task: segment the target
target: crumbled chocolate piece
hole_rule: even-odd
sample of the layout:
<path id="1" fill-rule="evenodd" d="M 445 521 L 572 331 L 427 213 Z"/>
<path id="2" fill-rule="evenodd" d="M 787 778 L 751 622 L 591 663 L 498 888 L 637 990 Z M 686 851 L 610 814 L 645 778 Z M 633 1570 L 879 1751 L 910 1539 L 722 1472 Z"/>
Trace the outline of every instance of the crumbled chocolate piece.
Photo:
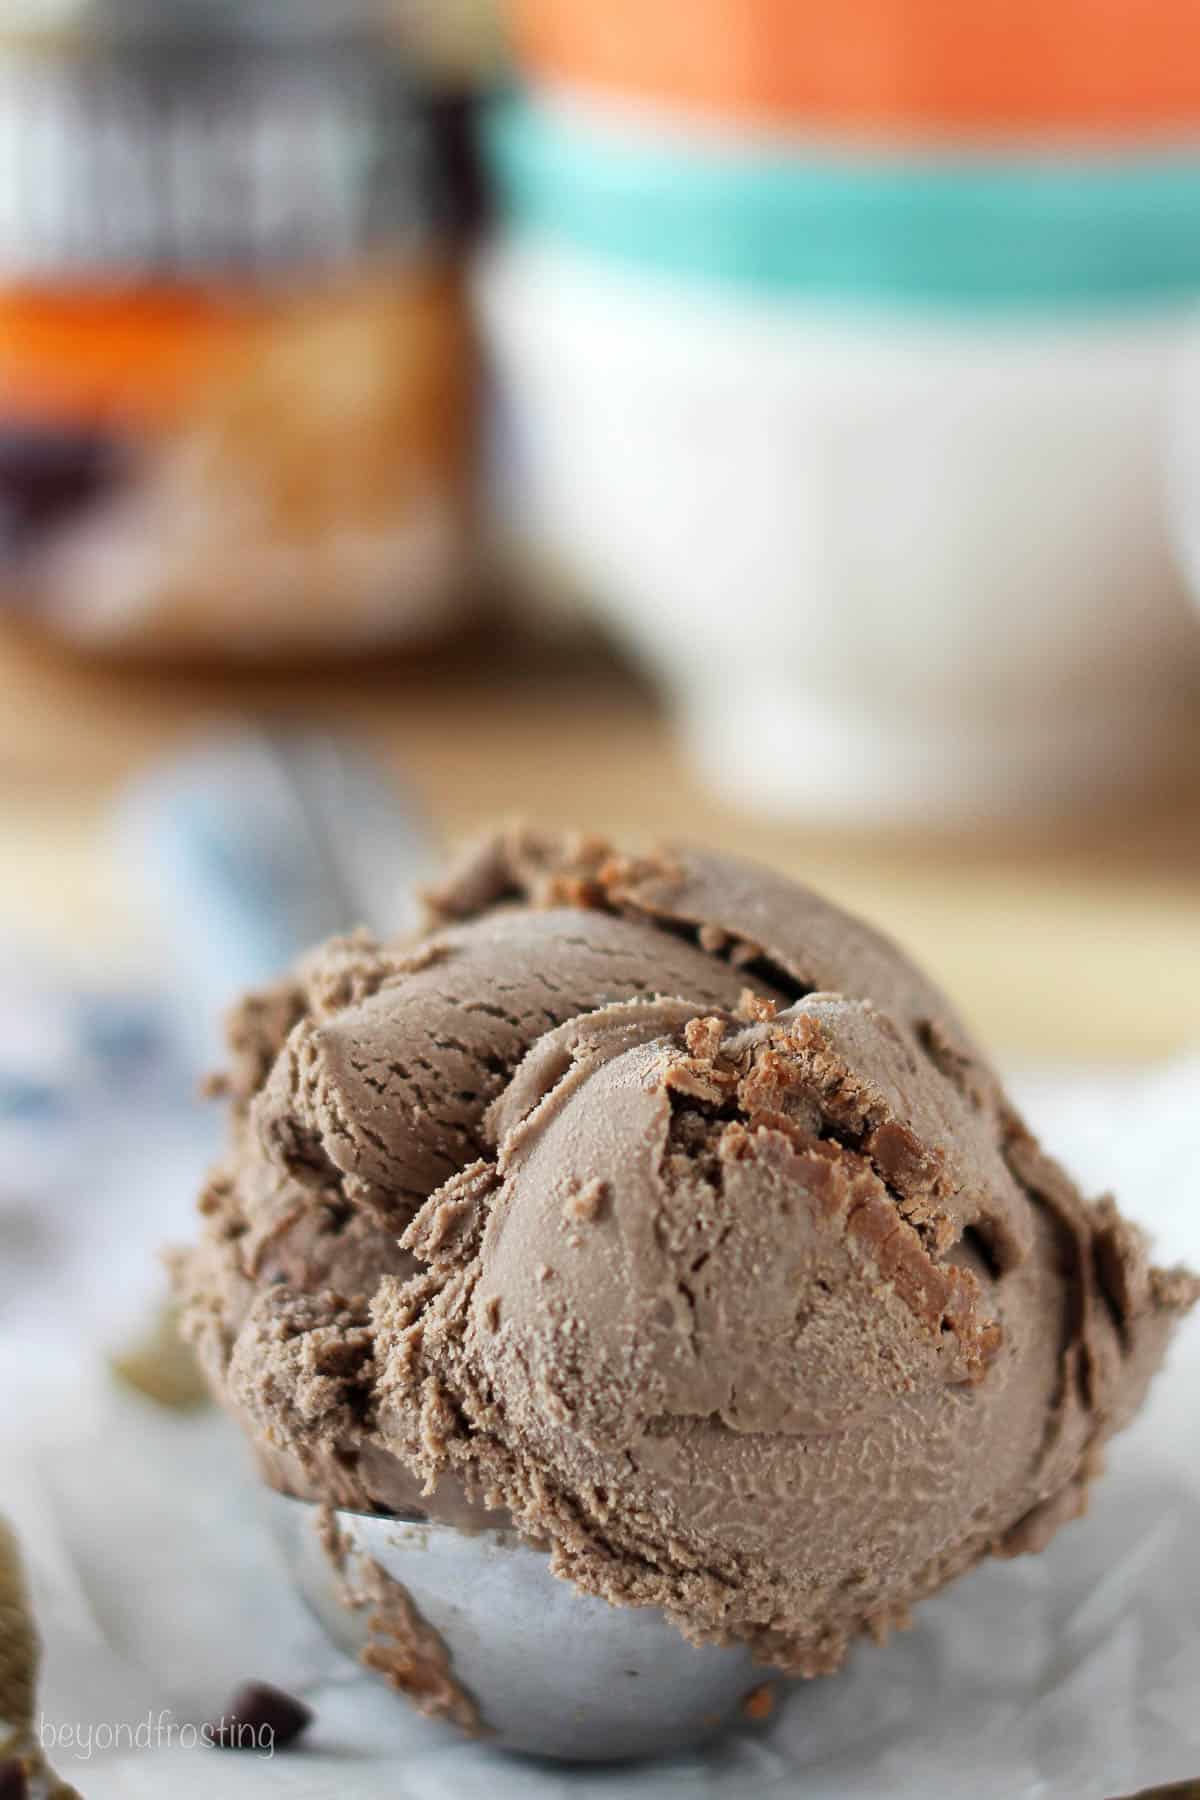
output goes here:
<path id="1" fill-rule="evenodd" d="M 26 1765 L 23 1759 L 11 1758 L 0 1762 L 0 1800 L 28 1800 L 29 1786 Z"/>
<path id="2" fill-rule="evenodd" d="M 167 1306 L 148 1323 L 141 1336 L 111 1359 L 112 1372 L 126 1386 L 166 1409 L 184 1412 L 200 1409 L 209 1403 L 209 1393 L 194 1355 L 179 1335 L 177 1309 Z"/>
<path id="3" fill-rule="evenodd" d="M 214 1746 L 224 1749 L 258 1751 L 283 1749 L 295 1742 L 314 1718 L 312 1712 L 302 1701 L 267 1683 L 250 1682 L 238 1687 L 223 1715 L 208 1726 L 206 1735 Z"/>
<path id="4" fill-rule="evenodd" d="M 742 1709 L 746 1718 L 754 1722 L 762 1722 L 769 1718 L 774 1711 L 776 1700 L 775 1690 L 771 1684 L 763 1683 L 746 1695 L 742 1703 Z"/>

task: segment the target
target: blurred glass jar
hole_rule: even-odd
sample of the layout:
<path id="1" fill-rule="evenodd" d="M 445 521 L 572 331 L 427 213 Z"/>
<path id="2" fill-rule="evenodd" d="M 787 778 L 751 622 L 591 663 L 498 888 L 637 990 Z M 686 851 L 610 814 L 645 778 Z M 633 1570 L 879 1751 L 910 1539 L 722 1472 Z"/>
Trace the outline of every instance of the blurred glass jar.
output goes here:
<path id="1" fill-rule="evenodd" d="M 381 0 L 176 0 L 7 9 L 0 30 L 0 592 L 46 628 L 88 646 L 169 654 L 276 656 L 409 644 L 441 633 L 463 609 L 470 584 L 475 378 L 473 346 L 458 268 L 460 246 L 478 207 L 463 98 L 422 87 Z"/>

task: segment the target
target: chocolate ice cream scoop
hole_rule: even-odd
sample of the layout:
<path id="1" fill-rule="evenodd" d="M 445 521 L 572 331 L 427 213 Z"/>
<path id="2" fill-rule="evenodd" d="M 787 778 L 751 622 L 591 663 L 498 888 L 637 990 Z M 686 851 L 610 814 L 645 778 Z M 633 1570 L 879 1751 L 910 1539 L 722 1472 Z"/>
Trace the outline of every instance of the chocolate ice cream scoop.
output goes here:
<path id="1" fill-rule="evenodd" d="M 602 843 L 508 833 L 474 854 L 433 898 L 427 931 L 405 946 L 346 939 L 315 954 L 281 990 L 249 1002 L 234 1022 L 232 1153 L 206 1196 L 203 1242 L 178 1261 L 187 1326 L 218 1392 L 245 1420 L 275 1486 L 341 1507 L 517 1528 L 583 1594 L 657 1610 L 692 1643 L 740 1648 L 793 1674 L 833 1671 L 859 1632 L 885 1637 L 917 1601 L 986 1556 L 1042 1548 L 1060 1523 L 1080 1513 L 1104 1443 L 1138 1406 L 1176 1320 L 1200 1293 L 1192 1276 L 1150 1268 L 1139 1233 L 1106 1201 L 1089 1204 L 1038 1147 L 940 992 L 887 941 L 795 884 L 727 858 L 686 850 L 631 860 Z"/>

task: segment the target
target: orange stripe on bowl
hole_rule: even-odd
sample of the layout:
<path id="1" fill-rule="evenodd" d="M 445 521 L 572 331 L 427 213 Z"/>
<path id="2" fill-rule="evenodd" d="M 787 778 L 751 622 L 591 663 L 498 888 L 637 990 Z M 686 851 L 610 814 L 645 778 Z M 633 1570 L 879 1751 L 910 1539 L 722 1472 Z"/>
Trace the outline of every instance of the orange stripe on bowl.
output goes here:
<path id="1" fill-rule="evenodd" d="M 1200 127 L 1200 15 L 1192 0 L 669 0 L 511 0 L 518 55 L 540 75 L 746 119 L 889 132 L 1045 130 L 1121 133 Z"/>

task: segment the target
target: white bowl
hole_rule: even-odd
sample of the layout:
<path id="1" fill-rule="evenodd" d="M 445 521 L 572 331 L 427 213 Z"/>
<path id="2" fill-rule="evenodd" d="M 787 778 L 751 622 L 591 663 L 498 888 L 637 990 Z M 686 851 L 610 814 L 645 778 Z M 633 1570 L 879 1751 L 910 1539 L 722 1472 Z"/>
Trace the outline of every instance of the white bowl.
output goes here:
<path id="1" fill-rule="evenodd" d="M 1167 534 L 1162 467 L 1168 373 L 1191 324 L 1180 307 L 1100 315 L 931 314 L 751 300 L 631 273 L 543 243 L 493 248 L 479 270 L 482 309 L 503 396 L 530 532 L 574 571 L 674 699 L 688 740 L 706 775 L 741 804 L 859 823 L 947 822 L 1064 811 L 1140 783 L 1179 752 L 1200 658 L 1200 634 L 1185 602 Z"/>

